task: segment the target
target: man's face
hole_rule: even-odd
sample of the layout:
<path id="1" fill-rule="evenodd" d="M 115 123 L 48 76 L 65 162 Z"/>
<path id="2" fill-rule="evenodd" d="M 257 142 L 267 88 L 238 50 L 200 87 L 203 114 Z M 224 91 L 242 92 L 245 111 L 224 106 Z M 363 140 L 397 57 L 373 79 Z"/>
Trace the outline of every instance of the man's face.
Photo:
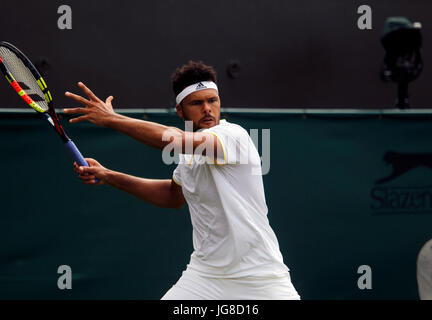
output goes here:
<path id="1" fill-rule="evenodd" d="M 217 91 L 214 89 L 204 89 L 192 93 L 185 98 L 181 103 L 182 104 L 176 106 L 177 112 L 178 115 L 185 120 L 189 120 L 193 121 L 193 130 L 196 131 L 199 129 L 209 128 L 219 124 L 220 116 L 220 100 Z"/>

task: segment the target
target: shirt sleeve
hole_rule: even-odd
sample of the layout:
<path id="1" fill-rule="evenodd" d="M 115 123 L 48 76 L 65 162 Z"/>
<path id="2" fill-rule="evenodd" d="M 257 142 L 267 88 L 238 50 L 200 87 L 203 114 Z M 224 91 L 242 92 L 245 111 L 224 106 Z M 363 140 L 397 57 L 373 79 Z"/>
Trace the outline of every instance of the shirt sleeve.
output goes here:
<path id="1" fill-rule="evenodd" d="M 179 163 L 173 172 L 172 179 L 174 182 L 180 186 L 182 186 L 182 184 L 180 172 L 180 165 Z"/>
<path id="2" fill-rule="evenodd" d="M 227 125 L 219 125 L 203 130 L 203 132 L 207 132 L 212 134 L 216 136 L 222 146 L 223 152 L 218 152 L 217 159 L 213 159 L 217 165 L 232 164 L 247 163 L 248 159 L 249 134 L 241 126 L 235 125 L 225 126 Z"/>

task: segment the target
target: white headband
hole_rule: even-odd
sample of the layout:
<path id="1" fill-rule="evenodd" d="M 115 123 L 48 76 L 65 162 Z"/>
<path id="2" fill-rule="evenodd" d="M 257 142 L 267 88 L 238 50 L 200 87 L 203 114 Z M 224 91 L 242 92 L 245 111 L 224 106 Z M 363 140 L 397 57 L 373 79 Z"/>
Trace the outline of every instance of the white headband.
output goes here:
<path id="1" fill-rule="evenodd" d="M 182 100 L 192 93 L 200 90 L 207 89 L 215 89 L 218 93 L 218 88 L 216 84 L 214 82 L 210 81 L 205 81 L 197 83 L 196 83 L 187 87 L 177 95 L 176 99 L 176 103 L 179 104 L 183 101 Z"/>

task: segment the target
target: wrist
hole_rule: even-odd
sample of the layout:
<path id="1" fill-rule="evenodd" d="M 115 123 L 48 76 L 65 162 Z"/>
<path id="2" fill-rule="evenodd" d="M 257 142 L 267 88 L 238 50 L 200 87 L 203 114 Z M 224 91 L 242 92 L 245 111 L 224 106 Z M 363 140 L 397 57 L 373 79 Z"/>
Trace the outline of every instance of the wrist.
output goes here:
<path id="1" fill-rule="evenodd" d="M 115 177 L 116 172 L 109 169 L 105 169 L 103 175 L 102 180 L 103 180 L 105 184 L 112 185 L 110 186 L 114 185 Z"/>
<path id="2" fill-rule="evenodd" d="M 115 124 L 115 123 L 123 118 L 123 116 L 114 112 L 109 114 L 105 117 L 105 118 L 102 123 L 102 126 L 105 127 L 112 128 Z"/>

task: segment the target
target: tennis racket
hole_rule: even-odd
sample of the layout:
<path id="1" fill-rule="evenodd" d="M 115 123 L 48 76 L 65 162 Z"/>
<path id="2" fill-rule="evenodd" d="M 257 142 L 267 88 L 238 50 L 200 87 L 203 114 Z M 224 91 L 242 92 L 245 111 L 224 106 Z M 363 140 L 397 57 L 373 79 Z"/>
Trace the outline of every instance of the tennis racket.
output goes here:
<path id="1" fill-rule="evenodd" d="M 71 139 L 66 134 L 60 123 L 54 108 L 51 94 L 44 80 L 38 71 L 28 58 L 19 50 L 14 46 L 6 42 L 0 42 L 0 69 L 9 83 L 19 96 L 32 108 L 46 119 L 55 130 L 63 142 L 66 148 L 78 165 L 90 167 Z"/>

